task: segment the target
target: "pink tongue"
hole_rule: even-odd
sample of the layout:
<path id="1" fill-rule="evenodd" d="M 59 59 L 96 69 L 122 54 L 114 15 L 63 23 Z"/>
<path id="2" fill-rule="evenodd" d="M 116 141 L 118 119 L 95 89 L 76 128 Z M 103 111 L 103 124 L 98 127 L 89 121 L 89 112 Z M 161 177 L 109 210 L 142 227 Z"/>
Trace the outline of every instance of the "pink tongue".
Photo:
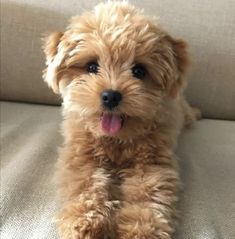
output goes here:
<path id="1" fill-rule="evenodd" d="M 106 113 L 105 115 L 104 113 L 101 119 L 101 126 L 104 132 L 108 134 L 115 134 L 120 131 L 120 130 L 122 126 L 122 120 L 120 116 L 121 115 L 109 114 Z"/>

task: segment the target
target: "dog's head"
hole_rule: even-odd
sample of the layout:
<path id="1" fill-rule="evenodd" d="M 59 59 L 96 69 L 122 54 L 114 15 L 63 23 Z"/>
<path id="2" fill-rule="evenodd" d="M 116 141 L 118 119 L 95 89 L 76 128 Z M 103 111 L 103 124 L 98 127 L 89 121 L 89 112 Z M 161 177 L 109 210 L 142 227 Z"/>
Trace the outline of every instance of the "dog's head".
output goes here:
<path id="1" fill-rule="evenodd" d="M 94 11 L 85 13 L 81 16 L 73 17 L 69 26 L 64 33 L 58 32 L 53 33 L 45 39 L 44 49 L 47 67 L 44 73 L 44 79 L 55 92 L 62 95 L 66 114 L 74 113 L 85 129 L 97 136 L 105 136 L 124 138 L 133 138 L 148 131 L 161 115 L 165 102 L 170 100 L 174 100 L 182 89 L 184 84 L 183 77 L 188 64 L 188 60 L 186 52 L 186 44 L 181 40 L 176 40 L 156 25 L 149 19 L 143 16 L 141 12 L 125 2 L 110 2 L 96 6 Z"/>

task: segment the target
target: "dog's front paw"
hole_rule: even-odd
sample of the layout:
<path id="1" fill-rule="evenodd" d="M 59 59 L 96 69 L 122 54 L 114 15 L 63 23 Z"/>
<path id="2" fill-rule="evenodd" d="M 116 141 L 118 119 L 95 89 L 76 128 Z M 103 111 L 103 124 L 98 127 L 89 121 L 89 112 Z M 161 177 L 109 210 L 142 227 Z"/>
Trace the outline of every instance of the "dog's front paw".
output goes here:
<path id="1" fill-rule="evenodd" d="M 76 202 L 72 202 L 66 205 L 67 206 L 63 209 L 58 218 L 58 225 L 59 233 L 62 239 L 102 239 L 106 238 L 109 234 L 109 230 L 112 219 L 110 216 L 112 211 L 116 204 L 115 202 L 109 201 L 103 202 L 105 201 L 96 201 L 93 197 L 93 200 L 89 199 L 84 201 L 80 200 Z"/>
<path id="2" fill-rule="evenodd" d="M 74 221 L 73 222 L 71 226 L 72 234 L 72 238 L 75 239 L 103 239 L 104 237 L 105 231 L 107 231 L 107 223 L 103 215 L 102 215 L 96 211 L 91 211 L 78 218 Z"/>
<path id="3" fill-rule="evenodd" d="M 132 205 L 134 206 L 125 207 L 120 210 L 118 216 L 117 221 L 118 235 L 120 239 L 171 239 L 170 235 L 172 231 L 168 224 L 166 220 L 156 217 L 151 209 L 138 207 L 137 205 Z"/>
<path id="4" fill-rule="evenodd" d="M 58 220 L 59 228 L 59 233 L 62 239 L 103 239 L 104 235 L 107 230 L 107 223 L 106 219 L 103 215 L 98 212 L 94 210 L 89 211 L 89 212 L 79 215 L 73 214 L 75 215 L 69 215 L 64 212 L 60 215 L 60 219 Z"/>

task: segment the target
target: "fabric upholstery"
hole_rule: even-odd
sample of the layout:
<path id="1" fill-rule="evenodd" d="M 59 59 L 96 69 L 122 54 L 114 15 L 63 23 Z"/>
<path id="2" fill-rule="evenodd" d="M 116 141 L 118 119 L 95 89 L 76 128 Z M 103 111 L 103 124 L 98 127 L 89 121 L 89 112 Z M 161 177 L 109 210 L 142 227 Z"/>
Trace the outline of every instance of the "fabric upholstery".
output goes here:
<path id="1" fill-rule="evenodd" d="M 57 148 L 62 142 L 59 132 L 59 123 L 61 119 L 59 107 L 14 103 L 1 103 L 1 201 L 2 228 L 1 239 L 56 239 L 55 226 L 52 219 L 58 205 L 55 198 L 55 184 L 53 176 L 57 155 Z M 181 197 L 180 206 L 182 212 L 181 219 L 174 239 L 229 239 L 235 238 L 235 176 L 234 172 L 235 164 L 235 122 L 218 120 L 201 120 L 189 129 L 185 130 L 179 141 L 178 153 L 182 179 L 184 183 L 184 191 Z"/>
<path id="2" fill-rule="evenodd" d="M 1 206 L 2 226 L 1 239 L 48 239 L 55 238 L 55 234 L 52 220 L 56 206 L 55 193 L 53 182 L 53 175 L 55 163 L 57 155 L 57 146 L 59 146 L 61 137 L 59 133 L 59 108 L 35 105 L 28 105 L 13 103 L 3 103 L 1 106 L 1 197 Z"/>
<path id="3" fill-rule="evenodd" d="M 209 0 L 192 0 L 188 1 L 180 0 L 175 1 L 167 0 L 132 0 L 131 2 L 137 6 L 145 9 L 146 14 L 153 16 L 160 17 L 159 22 L 167 28 L 174 36 L 186 39 L 189 43 L 193 64 L 189 86 L 187 90 L 186 95 L 192 104 L 201 108 L 205 117 L 225 119 L 235 119 L 235 73 L 234 69 L 235 63 L 235 30 L 234 26 L 235 18 L 235 0 L 217 0 L 213 1 Z M 96 0 L 83 1 L 71 0 L 62 0 L 58 1 L 54 0 L 23 0 L 2 0 L 1 11 L 1 73 L 2 99 L 9 100 L 24 101 L 51 104 L 58 104 L 61 100 L 51 92 L 41 78 L 41 72 L 44 67 L 44 57 L 41 50 L 41 37 L 44 33 L 57 30 L 64 30 L 69 18 L 73 15 L 80 14 L 83 10 L 88 9 L 100 1 Z"/>

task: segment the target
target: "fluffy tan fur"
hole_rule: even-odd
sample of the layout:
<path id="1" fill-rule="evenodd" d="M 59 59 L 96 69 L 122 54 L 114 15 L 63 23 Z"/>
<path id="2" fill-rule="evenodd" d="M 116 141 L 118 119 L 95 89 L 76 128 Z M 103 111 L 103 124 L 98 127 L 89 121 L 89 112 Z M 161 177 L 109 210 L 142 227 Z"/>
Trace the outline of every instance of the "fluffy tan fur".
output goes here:
<path id="1" fill-rule="evenodd" d="M 179 184 L 179 179 L 174 152 L 177 137 L 184 124 L 188 125 L 196 119 L 196 114 L 183 98 L 182 93 L 185 86 L 184 76 L 188 65 L 188 60 L 185 42 L 173 38 L 150 19 L 145 17 L 142 12 L 125 2 L 109 2 L 100 4 L 91 12 L 87 12 L 80 16 L 73 17 L 70 24 L 64 33 L 57 32 L 53 33 L 45 39 L 44 49 L 47 67 L 44 73 L 44 79 L 55 92 L 61 94 L 63 99 L 63 132 L 65 139 L 64 145 L 61 151 L 58 166 L 58 179 L 60 183 L 60 192 L 64 201 L 64 205 L 58 217 L 58 228 L 62 239 L 90 239 L 109 238 L 132 239 L 170 239 L 174 228 L 175 206 Z M 113 110 L 111 114 L 120 114 L 125 115 L 123 128 L 115 135 L 110 136 L 103 132 L 100 125 L 100 117 L 107 110 L 102 107 L 100 95 L 104 89 L 112 89 L 120 91 L 124 97 L 121 104 Z M 147 70 L 147 75 L 141 80 L 133 77 L 131 69 L 136 63 L 144 65 Z M 99 65 L 99 74 L 89 74 L 86 70 L 86 64 L 91 61 L 97 61 Z"/>

